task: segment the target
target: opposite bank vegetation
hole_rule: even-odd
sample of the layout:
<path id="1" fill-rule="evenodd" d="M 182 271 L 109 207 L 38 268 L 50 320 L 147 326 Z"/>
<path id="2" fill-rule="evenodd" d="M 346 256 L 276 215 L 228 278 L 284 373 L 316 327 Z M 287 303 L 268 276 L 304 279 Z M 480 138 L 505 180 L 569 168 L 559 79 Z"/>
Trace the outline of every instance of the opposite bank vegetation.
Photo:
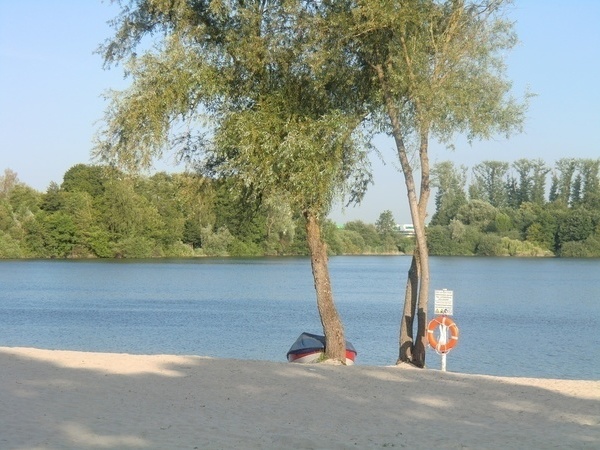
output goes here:
<path id="1" fill-rule="evenodd" d="M 279 198 L 254 198 L 233 188 L 234 184 L 226 180 L 213 180 L 186 173 L 173 174 L 157 173 L 151 176 L 132 176 L 105 166 L 78 164 L 65 173 L 61 184 L 52 183 L 44 194 L 20 182 L 16 173 L 7 168 L 0 177 L 0 258 L 138 258 L 216 256 L 308 255 L 302 213 L 293 210 Z M 600 257 L 600 160 L 563 158 L 550 167 L 540 160 L 521 159 L 515 162 L 485 161 L 470 169 L 446 161 L 434 167 L 435 211 L 426 227 L 430 255 Z M 331 255 L 354 254 L 411 254 L 415 238 L 400 231 L 391 211 L 383 211 L 374 225 L 355 220 L 342 225 L 327 221 L 324 227 L 324 237 Z"/>

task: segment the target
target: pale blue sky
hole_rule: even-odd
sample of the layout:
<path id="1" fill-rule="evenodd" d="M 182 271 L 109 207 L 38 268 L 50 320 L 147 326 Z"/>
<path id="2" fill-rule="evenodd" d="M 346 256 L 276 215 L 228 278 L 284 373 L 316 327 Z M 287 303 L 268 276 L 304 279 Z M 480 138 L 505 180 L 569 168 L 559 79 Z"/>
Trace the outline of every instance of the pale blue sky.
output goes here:
<path id="1" fill-rule="evenodd" d="M 101 96 L 106 89 L 125 86 L 120 68 L 104 71 L 100 57 L 92 52 L 112 33 L 106 22 L 118 12 L 114 5 L 98 0 L 0 0 L 0 171 L 9 168 L 17 173 L 20 180 L 40 191 L 45 191 L 52 180 L 61 184 L 63 175 L 72 165 L 90 162 L 91 142 L 106 105 Z M 508 140 L 500 139 L 468 145 L 458 139 L 454 153 L 435 145 L 431 150 L 432 162 L 447 160 L 470 167 L 484 160 L 514 161 L 520 158 L 542 158 L 550 165 L 562 157 L 594 158 L 600 157 L 600 20 L 600 0 L 522 0 L 515 2 L 509 17 L 515 21 L 521 43 L 507 58 L 509 76 L 514 82 L 515 94 L 520 95 L 528 86 L 537 96 L 532 100 L 524 133 Z M 383 164 L 377 159 L 373 160 L 375 181 L 361 206 L 343 211 L 337 207 L 331 217 L 340 223 L 358 219 L 373 223 L 382 211 L 390 209 L 399 223 L 410 222 L 402 175 L 397 172 L 392 141 L 381 139 L 376 143 L 388 164 Z M 159 169 L 177 170 L 168 161 L 160 164 Z"/>

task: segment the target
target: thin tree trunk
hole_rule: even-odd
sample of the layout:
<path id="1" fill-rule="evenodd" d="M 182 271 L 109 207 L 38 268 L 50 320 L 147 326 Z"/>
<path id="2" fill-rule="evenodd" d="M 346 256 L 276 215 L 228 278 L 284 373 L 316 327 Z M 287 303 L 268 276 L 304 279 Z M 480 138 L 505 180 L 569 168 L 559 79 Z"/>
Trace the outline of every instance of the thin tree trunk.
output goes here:
<path id="1" fill-rule="evenodd" d="M 306 211 L 304 215 L 306 219 L 306 224 L 307 240 L 311 258 L 311 264 L 317 298 L 317 305 L 326 341 L 325 345 L 326 349 L 325 355 L 327 359 L 337 360 L 344 364 L 346 363 L 346 355 L 344 331 L 342 323 L 334 303 L 328 266 L 328 259 L 326 246 L 321 237 L 321 232 L 318 219 L 311 211 Z"/>
<path id="2" fill-rule="evenodd" d="M 413 355 L 413 346 L 414 342 L 413 335 L 413 330 L 414 318 L 418 297 L 418 292 L 419 278 L 418 269 L 419 265 L 418 260 L 418 254 L 416 251 L 412 258 L 410 267 L 408 273 L 405 294 L 405 299 L 402 317 L 402 322 L 400 327 L 399 344 L 399 356 L 396 364 L 403 362 L 412 363 Z"/>
<path id="3" fill-rule="evenodd" d="M 415 228 L 421 232 L 417 231 L 418 264 L 419 270 L 419 290 L 417 310 L 417 336 L 414 342 L 412 360 L 413 364 L 419 367 L 425 367 L 425 360 L 427 344 L 426 330 L 427 324 L 427 311 L 430 282 L 430 278 L 429 255 L 427 245 L 425 230 L 425 222 L 427 214 L 427 207 L 430 195 L 430 173 L 428 153 L 428 133 L 429 125 L 424 123 L 420 135 L 420 146 L 419 150 L 421 173 L 421 178 L 418 207 L 418 224 Z"/>
<path id="4" fill-rule="evenodd" d="M 427 310 L 429 287 L 429 262 L 425 230 L 426 209 L 430 193 L 429 178 L 428 143 L 427 136 L 428 124 L 424 123 L 420 131 L 420 143 L 419 154 L 421 166 L 421 184 L 418 198 L 412 168 L 405 144 L 401 125 L 399 121 L 400 116 L 387 82 L 383 66 L 374 66 L 381 84 L 388 116 L 392 126 L 392 133 L 404 176 L 410 212 L 416 234 L 416 248 L 407 283 L 400 335 L 400 346 L 398 362 L 407 361 L 419 367 L 425 367 Z M 413 337 L 415 310 L 417 315 L 417 336 Z"/>

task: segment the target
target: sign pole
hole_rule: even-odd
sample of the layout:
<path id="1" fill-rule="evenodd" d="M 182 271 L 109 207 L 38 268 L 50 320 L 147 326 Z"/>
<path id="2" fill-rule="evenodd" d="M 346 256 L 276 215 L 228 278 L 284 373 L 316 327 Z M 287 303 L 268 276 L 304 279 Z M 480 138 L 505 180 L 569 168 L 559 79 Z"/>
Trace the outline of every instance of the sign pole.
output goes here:
<path id="1" fill-rule="evenodd" d="M 440 314 L 444 317 L 453 315 L 453 290 L 443 289 L 441 290 L 435 290 L 434 294 L 434 308 L 435 314 Z M 439 344 L 443 345 L 447 344 L 448 327 L 442 323 L 440 326 L 440 337 Z M 447 365 L 447 352 L 443 352 L 441 355 L 441 370 L 445 372 Z"/>
<path id="2" fill-rule="evenodd" d="M 443 324 L 441 324 L 439 328 L 440 328 L 440 337 L 439 341 L 440 345 L 445 345 L 447 342 L 447 326 Z M 446 370 L 446 360 L 447 352 L 443 352 L 442 354 L 441 352 L 441 370 L 445 372 Z"/>

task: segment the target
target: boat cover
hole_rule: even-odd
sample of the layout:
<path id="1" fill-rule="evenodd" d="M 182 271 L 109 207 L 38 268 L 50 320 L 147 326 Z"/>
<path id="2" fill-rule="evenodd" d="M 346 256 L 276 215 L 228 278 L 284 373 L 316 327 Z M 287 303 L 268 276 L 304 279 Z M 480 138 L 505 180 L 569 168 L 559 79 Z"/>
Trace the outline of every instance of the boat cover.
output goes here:
<path id="1" fill-rule="evenodd" d="M 312 351 L 324 351 L 325 347 L 325 338 L 324 336 L 303 332 L 297 339 L 291 347 L 286 356 L 288 356 L 291 354 L 297 354 L 306 353 Z M 346 350 L 352 352 L 356 354 L 356 350 L 350 342 L 346 341 Z"/>

